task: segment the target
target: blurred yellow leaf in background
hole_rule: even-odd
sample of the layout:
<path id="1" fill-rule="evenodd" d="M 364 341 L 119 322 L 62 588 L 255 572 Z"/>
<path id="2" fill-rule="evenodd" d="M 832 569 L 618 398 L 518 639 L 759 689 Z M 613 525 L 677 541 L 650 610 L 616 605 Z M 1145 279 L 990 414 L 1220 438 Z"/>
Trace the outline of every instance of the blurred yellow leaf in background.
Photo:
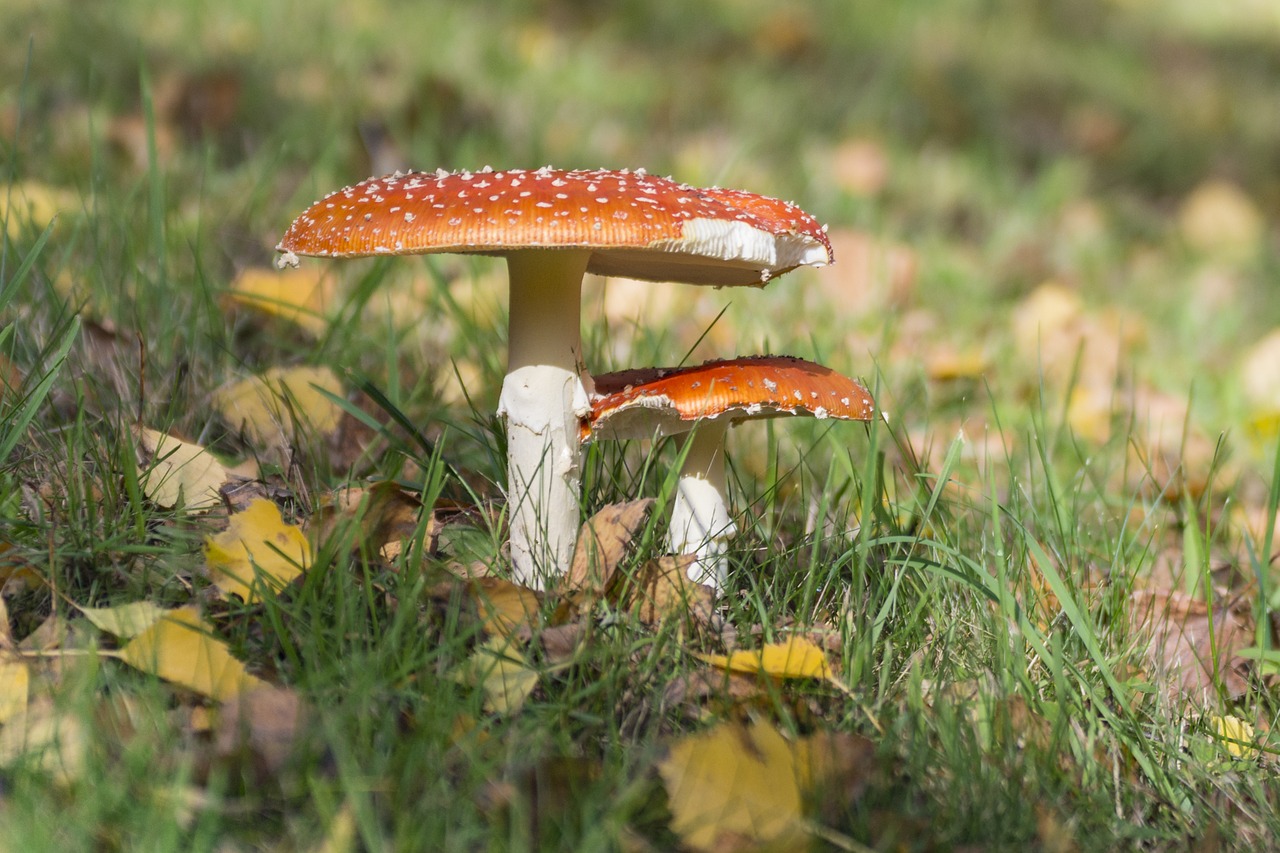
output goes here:
<path id="1" fill-rule="evenodd" d="M 60 214 L 73 212 L 82 209 L 78 196 L 70 191 L 53 187 L 37 182 L 30 181 L 10 184 L 0 189 L 0 219 L 4 219 L 6 231 L 10 239 L 17 239 L 27 227 L 37 234 L 41 231 Z"/>
<path id="2" fill-rule="evenodd" d="M 328 326 L 328 315 L 336 300 L 336 281 L 324 267 L 311 266 L 281 271 L 259 267 L 246 268 L 234 280 L 222 304 L 232 310 L 245 309 L 265 318 L 279 318 L 295 325 L 314 337 L 320 337 Z"/>
<path id="3" fill-rule="evenodd" d="M 317 435 L 329 435 L 337 428 L 342 411 L 321 390 L 340 396 L 343 387 L 335 374 L 327 367 L 276 367 L 262 374 L 222 386 L 213 393 L 213 403 L 218 412 L 232 427 L 241 431 L 252 445 L 264 452 L 278 452 L 288 447 L 303 428 Z"/>
<path id="4" fill-rule="evenodd" d="M 1183 202 L 1178 212 L 1178 227 L 1183 238 L 1189 246 L 1203 253 L 1228 258 L 1243 258 L 1257 252 L 1265 232 L 1265 223 L 1257 205 L 1236 183 L 1219 179 L 1209 179 L 1197 186 Z"/>

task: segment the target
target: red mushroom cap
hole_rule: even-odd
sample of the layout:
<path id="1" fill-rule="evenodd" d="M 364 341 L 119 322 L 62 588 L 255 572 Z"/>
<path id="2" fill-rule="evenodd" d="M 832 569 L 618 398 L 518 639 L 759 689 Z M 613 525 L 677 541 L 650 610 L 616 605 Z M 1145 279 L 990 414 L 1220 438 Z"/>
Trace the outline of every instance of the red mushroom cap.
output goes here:
<path id="1" fill-rule="evenodd" d="M 680 368 L 641 368 L 594 376 L 596 394 L 590 416 L 583 426 L 583 440 L 599 437 L 650 437 L 654 432 L 675 433 L 691 428 L 696 420 L 726 418 L 734 421 L 788 415 L 870 421 L 875 406 L 872 397 L 860 383 L 814 362 L 787 356 L 752 356 Z"/>
<path id="2" fill-rule="evenodd" d="M 583 248 L 594 250 L 587 269 L 597 274 L 711 285 L 759 285 L 798 266 L 830 264 L 833 254 L 823 226 L 794 204 L 737 190 L 696 188 L 635 170 L 556 170 L 546 167 L 534 171 L 412 172 L 371 179 L 332 193 L 314 204 L 294 221 L 277 247 L 287 263 L 297 255 L 340 257 L 447 252 L 502 254 L 528 249 Z"/>

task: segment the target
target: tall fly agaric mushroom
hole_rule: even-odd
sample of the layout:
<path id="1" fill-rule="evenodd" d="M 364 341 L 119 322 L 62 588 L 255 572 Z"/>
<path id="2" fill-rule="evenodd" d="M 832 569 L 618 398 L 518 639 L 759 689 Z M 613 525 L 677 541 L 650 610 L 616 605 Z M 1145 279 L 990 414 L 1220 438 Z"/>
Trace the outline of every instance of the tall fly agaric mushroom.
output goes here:
<path id="1" fill-rule="evenodd" d="M 729 426 L 744 420 L 794 415 L 869 421 L 875 408 L 871 396 L 860 383 L 813 362 L 786 356 L 753 356 L 679 368 L 640 368 L 596 376 L 592 414 L 582 427 L 582 438 L 642 438 L 691 432 L 672 508 L 668 544 L 673 553 L 695 553 L 698 559 L 688 568 L 691 579 L 720 589 L 725 582 L 725 548 L 737 530 L 726 508 L 723 440 Z"/>
<path id="2" fill-rule="evenodd" d="M 324 197 L 296 219 L 278 245 L 281 266 L 297 264 L 297 255 L 342 257 L 450 252 L 497 255 L 507 259 L 510 286 L 508 370 L 498 404 L 508 432 L 508 489 L 512 560 L 517 578 L 539 586 L 547 577 L 568 570 L 579 525 L 579 420 L 589 412 L 580 341 L 580 297 L 583 272 L 715 286 L 756 285 L 803 265 L 821 266 L 833 260 L 824 227 L 791 203 L 739 191 L 696 188 L 636 171 L 568 171 L 545 168 L 535 170 L 410 173 L 370 179 Z"/>

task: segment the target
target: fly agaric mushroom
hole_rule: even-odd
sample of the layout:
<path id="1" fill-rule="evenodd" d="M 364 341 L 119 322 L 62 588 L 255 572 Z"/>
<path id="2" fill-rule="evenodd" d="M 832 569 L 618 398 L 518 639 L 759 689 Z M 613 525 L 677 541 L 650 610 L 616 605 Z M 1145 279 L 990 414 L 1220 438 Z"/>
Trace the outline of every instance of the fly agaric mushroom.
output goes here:
<path id="1" fill-rule="evenodd" d="M 636 171 L 543 169 L 536 170 L 412 173 L 373 178 L 320 199 L 294 221 L 277 247 L 281 265 L 297 265 L 297 255 L 336 257 L 454 252 L 504 256 L 508 263 L 510 289 L 508 370 L 498 404 L 508 432 L 508 494 L 513 570 L 520 581 L 537 585 L 569 568 L 579 524 L 579 420 L 591 411 L 583 379 L 579 324 L 581 283 L 584 273 L 717 286 L 762 284 L 801 265 L 822 266 L 833 260 L 825 230 L 814 218 L 790 203 L 739 191 L 696 188 Z"/>
<path id="2" fill-rule="evenodd" d="M 745 420 L 793 415 L 870 421 L 875 403 L 862 384 L 813 362 L 786 356 L 755 356 L 706 363 L 695 367 L 634 369 L 596 376 L 591 417 L 582 424 L 583 441 L 599 438 L 645 438 L 691 432 L 674 500 L 668 538 L 669 549 L 676 554 L 695 553 L 698 559 L 689 567 L 690 579 L 721 589 L 725 580 L 725 551 L 737 529 L 726 509 L 723 440 L 729 426 Z"/>

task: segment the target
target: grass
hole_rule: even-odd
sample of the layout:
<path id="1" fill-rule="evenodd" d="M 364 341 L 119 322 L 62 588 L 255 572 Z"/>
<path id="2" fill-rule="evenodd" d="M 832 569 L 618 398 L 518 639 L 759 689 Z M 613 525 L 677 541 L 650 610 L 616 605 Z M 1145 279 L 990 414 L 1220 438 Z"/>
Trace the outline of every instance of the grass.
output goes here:
<path id="1" fill-rule="evenodd" d="M 1274 212 L 1279 201 L 1274 18 L 1197 17 L 1185 3 L 809 3 L 611 4 L 444 4 L 408 18 L 396 4 L 371 0 L 299 14 L 295 4 L 154 4 L 136 0 L 102 8 L 16 1 L 0 11 L 0 171 L 7 179 L 0 260 L 0 352 L 17 373 L 0 405 L 0 537 L 8 632 L 0 631 L 0 660 L 44 624 L 66 632 L 23 659 L 35 662 L 31 714 L 46 707 L 64 748 L 12 758 L 0 726 L 0 849 L 672 849 L 680 843 L 658 767 L 680 737 L 726 720 L 768 720 L 792 736 L 833 730 L 870 739 L 872 757 L 815 798 L 809 813 L 824 847 L 1264 848 L 1277 833 L 1274 549 L 1280 482 L 1276 413 L 1245 393 L 1244 352 L 1280 323 Z M 499 714 L 464 674 L 485 632 L 474 597 L 448 573 L 449 562 L 500 564 L 501 534 L 482 511 L 444 530 L 438 555 L 384 559 L 357 525 L 317 542 L 310 570 L 280 594 L 250 605 L 216 596 L 204 572 L 203 542 L 226 518 L 158 507 L 145 498 L 131 425 L 179 433 L 233 460 L 255 459 L 262 491 L 302 522 L 341 485 L 393 479 L 437 499 L 487 506 L 501 481 L 502 438 L 491 415 L 503 369 L 502 300 L 491 261 L 441 258 L 334 264 L 340 298 L 319 338 L 224 308 L 236 272 L 268 263 L 282 228 L 312 199 L 386 164 L 467 168 L 544 163 L 626 166 L 794 197 L 841 233 L 873 241 L 866 263 L 846 236 L 837 265 L 743 295 L 653 285 L 638 302 L 589 281 L 583 338 L 595 370 L 769 351 L 808 356 L 869 380 L 888 419 L 873 426 L 751 425 L 731 437 L 733 498 L 742 515 L 718 635 L 676 618 L 655 627 L 603 603 L 578 620 L 590 636 L 566 662 L 537 642 L 523 647 L 538 682 L 520 710 Z M 252 749 L 226 743 L 215 703 L 93 653 L 116 642 L 91 629 L 75 608 L 138 601 L 199 606 L 237 657 L 299 701 L 305 723 L 272 741 L 259 708 Z M 247 441 L 209 403 L 214 388 L 258 370 L 294 363 L 331 367 L 349 394 L 346 438 L 304 433 L 283 463 Z M 1255 652 L 1240 692 L 1215 662 L 1195 697 L 1174 690 L 1135 604 L 1148 592 L 1209 609 L 1211 642 L 1228 642 L 1228 603 L 1243 613 Z M 735 699 L 727 686 L 698 695 L 691 679 L 708 669 L 692 654 L 801 634 L 823 638 L 846 691 L 822 681 L 785 681 Z M 624 567 L 634 573 L 658 553 L 675 447 L 592 450 L 583 512 L 646 495 L 659 500 Z M 1262 226 L 1243 249 L 1203 242 L 1182 223 L 1191 193 L 1215 177 L 1244 188 Z M 854 141 L 869 144 L 884 173 L 867 185 L 828 172 Z M 1253 724 L 1252 753 L 1234 755 L 1212 721 L 1232 715 Z M 913 269 L 893 290 L 886 249 L 907 251 Z M 1176 424 L 1175 438 L 1152 438 L 1151 411 Z M 1062 324 L 1037 297 L 1073 299 Z M 563 600 L 542 602 L 549 625 Z"/>

